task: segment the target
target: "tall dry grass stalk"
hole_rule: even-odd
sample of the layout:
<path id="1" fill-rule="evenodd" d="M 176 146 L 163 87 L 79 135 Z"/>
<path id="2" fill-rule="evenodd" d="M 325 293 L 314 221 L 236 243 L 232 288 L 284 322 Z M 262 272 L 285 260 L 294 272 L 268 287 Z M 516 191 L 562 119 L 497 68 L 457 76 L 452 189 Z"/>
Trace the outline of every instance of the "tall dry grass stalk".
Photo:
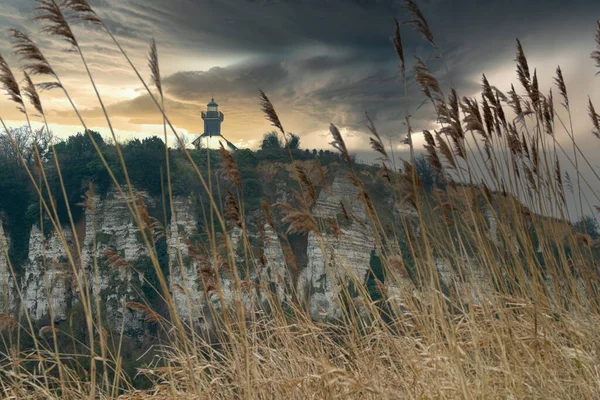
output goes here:
<path id="1" fill-rule="evenodd" d="M 596 74 L 600 74 L 600 21 L 597 21 L 597 25 L 595 39 L 597 49 L 592 52 L 591 54 L 591 58 L 595 61 L 596 65 L 596 66 L 599 70 Z"/>
<path id="2" fill-rule="evenodd" d="M 569 221 L 568 201 L 578 201 L 580 218 L 584 215 L 583 202 L 600 204 L 595 171 L 575 141 L 567 85 L 558 67 L 555 82 L 570 123 L 564 125 L 551 93 L 542 92 L 536 70 L 531 71 L 522 43 L 517 41 L 517 77 L 525 93 L 519 94 L 513 86 L 506 96 L 483 76 L 478 98 L 461 97 L 454 88 L 446 91 L 425 60 L 415 58 L 414 80 L 433 107 L 438 128 L 422 132 L 431 177 L 422 175 L 415 153 L 410 117 L 406 121 L 411 156 L 398 173 L 392 146 L 387 147 L 367 113 L 366 120 L 371 146 L 382 162 L 378 172 L 355 163 L 337 126 L 331 125 L 332 144 L 344 162 L 339 167 L 356 194 L 355 205 L 341 202 L 335 218 L 325 215 L 319 196 L 329 190 L 323 165 L 314 162 L 317 179 L 306 165 L 296 162 L 288 145 L 292 175 L 298 183 L 294 202 L 272 205 L 263 201 L 264 216 L 246 214 L 243 177 L 234 157 L 221 146 L 221 180 L 210 169 L 202 172 L 186 148 L 181 149 L 208 200 L 201 210 L 208 226 L 201 241 L 193 242 L 169 223 L 165 205 L 162 222 L 152 217 L 142 196 L 131 184 L 126 164 L 109 115 L 71 24 L 86 22 L 103 30 L 114 42 L 140 80 L 164 121 L 166 176 L 163 205 L 168 197 L 170 215 L 176 222 L 167 131 L 182 142 L 166 111 L 156 43 L 151 41 L 148 63 L 156 96 L 112 33 L 85 0 L 38 0 L 36 20 L 44 24 L 43 32 L 64 39 L 79 57 L 105 117 L 124 176 L 117 179 L 62 82 L 36 43 L 26 33 L 9 31 L 25 77 L 21 86 L 4 58 L 0 57 L 0 82 L 14 105 L 25 114 L 31 134 L 27 98 L 49 131 L 40 89 L 60 89 L 65 94 L 132 217 L 157 277 L 156 293 L 166 310 L 156 310 L 144 302 L 126 301 L 122 312 L 137 312 L 158 331 L 153 360 L 136 368 L 151 384 L 150 390 L 136 390 L 125 370 L 125 317 L 116 338 L 107 333 L 103 308 L 95 291 L 100 273 L 95 255 L 91 272 L 83 261 L 74 217 L 67 206 L 74 246 L 65 238 L 41 155 L 35 147 L 35 169 L 26 162 L 0 113 L 0 121 L 40 201 L 40 227 L 47 221 L 65 249 L 67 269 L 75 278 L 77 297 L 85 317 L 85 337 L 76 337 L 56 326 L 51 305 L 49 325 L 39 328 L 25 309 L 14 315 L 0 312 L 0 398 L 258 398 L 595 398 L 600 390 L 598 329 L 600 308 L 597 239 L 575 229 Z M 316 314 L 297 286 L 302 271 L 294 255 L 291 236 L 306 235 L 323 257 L 336 318 L 318 309 Z M 349 233 L 371 238 L 383 275 L 370 278 L 340 250 Z M 267 257 L 251 243 L 250 220 L 258 217 L 257 228 L 264 243 L 279 238 L 286 276 L 272 277 Z M 410 25 L 439 52 L 431 28 L 415 1 L 405 0 Z M 184 274 L 186 266 L 179 243 L 197 264 L 205 303 L 199 304 Z M 271 100 L 261 90 L 259 107 L 288 142 L 288 136 Z M 407 76 L 400 30 L 402 23 L 396 20 L 392 38 L 407 96 Z M 111 269 L 133 271 L 133 264 L 112 249 L 105 249 L 103 256 Z M 168 277 L 161 269 L 156 243 L 164 236 L 171 245 Z M 21 300 L 24 294 L 1 237 L 0 247 Z M 594 135 L 600 137 L 600 118 L 590 98 L 587 105 Z M 82 204 L 94 221 L 94 193 L 91 188 Z M 53 157 L 63 198 L 69 202 L 57 157 Z M 68 339 L 81 354 L 66 353 L 57 343 Z M 565 131 L 574 149 L 567 151 L 556 137 Z M 187 298 L 186 313 L 175 307 L 177 292 Z M 577 194 L 567 172 L 567 168 L 577 175 Z M 210 322 L 208 327 L 196 324 L 197 315 Z M 50 79 L 36 86 L 30 76 Z M 46 282 L 46 296 L 51 297 L 52 282 Z M 241 238 L 237 250 L 232 243 L 234 234 Z M 594 173 L 590 179 L 581 170 L 584 166 Z M 581 189 L 584 184 L 592 195 L 589 200 Z M 591 57 L 600 64 L 597 50 Z M 180 273 L 181 285 L 172 279 Z"/>

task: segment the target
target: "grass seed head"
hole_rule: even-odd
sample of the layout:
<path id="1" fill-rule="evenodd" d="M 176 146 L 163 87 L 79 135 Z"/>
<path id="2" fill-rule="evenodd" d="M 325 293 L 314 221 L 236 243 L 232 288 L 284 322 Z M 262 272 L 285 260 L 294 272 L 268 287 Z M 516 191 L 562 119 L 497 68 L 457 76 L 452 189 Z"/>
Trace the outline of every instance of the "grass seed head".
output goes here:
<path id="1" fill-rule="evenodd" d="M 34 17 L 34 21 L 41 21 L 46 23 L 46 25 L 42 30 L 42 32 L 59 37 L 66 41 L 74 47 L 78 48 L 78 43 L 72 31 L 70 26 L 63 13 L 58 3 L 54 0 L 35 0 L 39 5 L 33 9 L 39 13 Z"/>
<path id="2" fill-rule="evenodd" d="M 595 35 L 596 49 L 591 53 L 591 57 L 595 62 L 598 69 L 598 71 L 595 75 L 600 75 L 600 19 L 597 23 L 596 33 Z"/>
<path id="3" fill-rule="evenodd" d="M 342 136 L 338 129 L 334 124 L 330 124 L 330 131 L 332 135 L 334 140 L 330 144 L 340 152 L 342 156 L 347 162 L 351 163 L 352 161 Z"/>
<path id="4" fill-rule="evenodd" d="M 24 104 L 21 91 L 18 83 L 10 67 L 2 55 L 0 53 L 0 84 L 2 84 L 5 91 L 9 99 L 17 105 L 18 109 L 22 112 L 24 112 Z"/>

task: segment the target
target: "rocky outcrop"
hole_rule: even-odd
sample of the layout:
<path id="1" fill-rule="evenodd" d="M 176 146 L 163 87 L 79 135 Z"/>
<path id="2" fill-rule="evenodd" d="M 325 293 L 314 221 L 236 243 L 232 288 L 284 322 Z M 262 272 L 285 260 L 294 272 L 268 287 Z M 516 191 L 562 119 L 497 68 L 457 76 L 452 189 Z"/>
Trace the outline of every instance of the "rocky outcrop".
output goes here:
<path id="1" fill-rule="evenodd" d="M 167 238 L 165 253 L 161 257 L 165 274 L 176 311 L 183 319 L 204 325 L 210 317 L 209 303 L 217 309 L 234 301 L 232 269 L 236 267 L 246 288 L 267 287 L 283 301 L 293 286 L 314 319 L 324 320 L 341 316 L 340 293 L 344 292 L 352 297 L 358 295 L 357 286 L 365 283 L 369 274 L 372 251 L 378 252 L 371 226 L 356 188 L 344 173 L 332 178 L 330 185 L 320 189 L 312 213 L 325 229 L 285 239 L 282 227 L 275 229 L 268 223 L 255 221 L 265 219 L 259 211 L 247 217 L 248 234 L 244 238 L 239 228 L 229 229 L 229 241 L 237 255 L 234 260 L 207 255 L 212 251 L 204 247 L 198 231 L 200 215 L 191 197 L 174 197 L 169 225 L 161 228 L 158 222 L 154 228 Z M 145 330 L 144 316 L 136 307 L 125 307 L 130 302 L 144 303 L 142 291 L 149 288 L 154 271 L 139 231 L 124 200 L 118 192 L 112 191 L 103 197 L 97 196 L 88 199 L 84 218 L 77 222 L 75 233 L 68 227 L 59 232 L 42 232 L 37 225 L 31 229 L 28 258 L 22 268 L 23 272 L 18 284 L 23 300 L 20 306 L 36 320 L 52 317 L 57 321 L 67 320 L 70 310 L 79 303 L 83 289 L 100 301 L 101 311 L 114 330 L 136 336 Z M 458 276 L 448 264 L 440 259 L 436 265 L 443 283 L 457 292 L 468 295 L 475 301 L 482 295 L 477 281 L 486 279 L 476 267 L 472 266 L 473 285 Z M 0 312 L 16 305 L 15 288 L 4 255 L 9 243 L 0 223 Z M 401 302 L 401 297 L 414 288 L 404 276 L 385 283 L 389 298 Z M 291 187 L 278 183 L 274 186 L 272 202 L 293 203 L 296 197 Z M 156 212 L 151 215 L 162 215 L 161 203 L 141 191 L 137 200 Z M 249 307 L 254 301 L 265 301 L 265 293 L 249 288 L 240 300 Z M 247 239 L 256 259 L 247 275 L 242 244 Z M 390 208 L 395 217 L 412 218 L 410 210 L 399 207 L 391 202 Z M 68 261 L 69 251 L 77 266 L 77 275 Z M 327 229 L 329 221 L 336 221 L 337 230 Z M 82 249 L 79 257 L 77 243 Z M 491 238 L 495 236 L 493 224 Z"/>
<path id="2" fill-rule="evenodd" d="M 358 283 L 364 283 L 370 267 L 371 252 L 375 249 L 375 242 L 362 203 L 358 200 L 359 193 L 355 186 L 345 177 L 336 177 L 329 188 L 321 191 L 313 211 L 314 215 L 323 219 L 334 218 L 342 212 L 340 204 L 343 204 L 347 212 L 354 216 L 340 228 L 340 233 L 337 238 L 332 234 L 319 234 L 309 233 L 307 250 L 308 260 L 308 266 L 300 272 L 298 284 L 298 292 L 308 303 L 311 316 L 316 319 L 323 319 L 340 316 L 339 303 L 335 301 L 339 296 L 342 287 Z"/>
<path id="3" fill-rule="evenodd" d="M 92 283 L 92 292 L 94 296 L 99 296 L 108 320 L 118 333 L 123 329 L 126 333 L 135 334 L 144 331 L 144 316 L 138 311 L 123 307 L 129 302 L 138 302 L 140 298 L 139 291 L 144 278 L 142 273 L 136 270 L 137 261 L 147 257 L 147 251 L 141 240 L 139 230 L 129 210 L 125 201 L 117 191 L 111 191 L 103 198 L 96 196 L 90 199 L 85 216 L 85 232 L 83 240 L 82 257 L 82 263 Z M 144 192 L 139 192 L 140 197 L 146 207 L 151 207 L 155 206 L 155 201 Z M 127 263 L 111 262 L 107 252 L 117 254 Z"/>
<path id="4" fill-rule="evenodd" d="M 194 250 L 190 241 L 195 232 L 198 223 L 191 200 L 187 198 L 175 198 L 173 202 L 173 212 L 168 232 L 169 266 L 169 275 L 170 287 L 176 312 L 183 318 L 198 321 L 204 319 L 202 305 L 205 299 L 203 285 L 199 272 L 201 268 L 200 261 L 204 255 L 200 254 L 194 257 L 195 254 L 190 254 L 190 249 Z"/>
<path id="5" fill-rule="evenodd" d="M 446 287 L 451 297 L 455 297 L 463 302 L 468 302 L 472 304 L 479 305 L 492 294 L 492 289 L 490 285 L 490 277 L 486 276 L 485 272 L 472 260 L 466 259 L 460 260 L 458 263 L 462 271 L 460 272 L 453 268 L 449 260 L 443 259 L 436 259 L 435 264 L 437 270 L 442 284 Z"/>
<path id="6" fill-rule="evenodd" d="M 102 199 L 98 196 L 89 199 L 85 215 L 76 228 L 82 257 L 78 257 L 77 244 L 70 228 L 63 228 L 61 232 L 51 231 L 47 233 L 41 231 L 38 225 L 33 226 L 30 233 L 28 258 L 23 268 L 23 275 L 19 283 L 22 298 L 21 307 L 27 311 L 34 321 L 52 317 L 57 322 L 66 320 L 72 307 L 79 302 L 82 290 L 100 299 L 101 307 L 112 327 L 117 331 L 123 329 L 127 332 L 133 334 L 143 331 L 143 316 L 137 311 L 129 310 L 123 306 L 129 301 L 140 301 L 139 290 L 144 277 L 132 267 L 135 262 L 146 255 L 145 248 L 139 238 L 139 232 L 124 201 L 117 192 L 110 192 Z M 108 249 L 128 262 L 112 266 L 107 260 L 106 253 Z M 74 271 L 67 252 L 78 268 Z M 153 201 L 147 196 L 142 196 L 150 205 Z"/>
<path id="7" fill-rule="evenodd" d="M 0 214 L 0 313 L 5 313 L 11 311 L 14 300 L 13 288 L 11 275 L 8 263 L 7 256 L 10 243 L 10 240 L 5 233 L 3 226 L 3 220 Z"/>
<path id="8" fill-rule="evenodd" d="M 73 273 L 67 258 L 67 249 L 72 251 L 73 241 L 72 233 L 64 228 L 60 234 L 53 233 L 47 236 L 42 232 L 38 226 L 34 225 L 31 230 L 29 244 L 29 256 L 24 268 L 24 275 L 21 282 L 22 298 L 24 308 L 28 311 L 33 320 L 39 320 L 46 316 L 53 316 L 55 321 L 61 321 L 66 320 L 72 299 L 72 293 Z"/>

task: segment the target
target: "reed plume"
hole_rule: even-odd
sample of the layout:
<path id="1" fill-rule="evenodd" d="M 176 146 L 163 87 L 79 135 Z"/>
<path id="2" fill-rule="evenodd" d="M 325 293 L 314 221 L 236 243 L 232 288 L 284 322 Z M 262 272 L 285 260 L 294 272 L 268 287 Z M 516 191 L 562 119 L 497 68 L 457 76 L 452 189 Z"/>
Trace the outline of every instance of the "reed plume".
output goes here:
<path id="1" fill-rule="evenodd" d="M 261 89 L 260 91 L 261 108 L 264 114 L 266 119 L 271 122 L 272 126 L 276 127 L 282 134 L 285 140 L 287 140 L 286 138 L 285 131 L 279 118 L 273 105 L 265 93 Z"/>
<path id="2" fill-rule="evenodd" d="M 263 210 L 267 223 L 270 225 L 273 230 L 277 230 L 271 213 L 271 208 L 268 202 L 264 201 L 261 202 L 261 206 Z"/>
<path id="3" fill-rule="evenodd" d="M 424 147 L 428 155 L 428 160 L 438 175 L 443 176 L 443 166 L 441 162 L 437 153 L 436 148 L 435 142 L 432 134 L 428 130 L 424 130 L 423 135 L 426 143 L 425 143 Z"/>
<path id="4" fill-rule="evenodd" d="M 447 161 L 453 169 L 457 169 L 457 165 L 456 163 L 451 149 L 447 142 L 444 139 L 440 133 L 441 132 L 436 132 L 436 137 L 439 151 L 443 154 Z"/>
<path id="5" fill-rule="evenodd" d="M 516 38 L 517 46 L 517 56 L 516 60 L 517 64 L 517 72 L 518 78 L 522 85 L 529 94 L 531 89 L 530 87 L 531 77 L 527 60 L 523 49 L 520 40 Z"/>
<path id="6" fill-rule="evenodd" d="M 154 231 L 152 228 L 152 220 L 148 210 L 147 206 L 141 193 L 137 192 L 135 195 L 135 202 L 137 209 L 138 216 L 140 220 L 143 225 L 142 226 L 148 233 L 151 237 L 151 241 L 154 242 Z"/>
<path id="7" fill-rule="evenodd" d="M 62 88 L 62 85 L 58 82 L 58 78 L 55 72 L 35 42 L 34 42 L 24 33 L 15 29 L 9 29 L 9 36 L 13 44 L 13 49 L 16 54 L 24 64 L 22 68 L 26 72 L 31 75 L 48 75 L 54 79 L 54 81 L 40 83 L 36 85 L 43 90 L 48 90 L 56 88 Z"/>
<path id="8" fill-rule="evenodd" d="M 0 333 L 6 330 L 11 330 L 17 326 L 18 325 L 17 321 L 13 318 L 7 313 L 0 313 Z"/>
<path id="9" fill-rule="evenodd" d="M 595 75 L 600 75 L 600 19 L 597 23 L 595 38 L 596 46 L 596 50 L 595 50 L 591 53 L 591 57 L 595 62 L 598 69 L 598 71 Z"/>
<path id="10" fill-rule="evenodd" d="M 403 176 L 404 178 L 411 188 L 422 188 L 423 186 L 418 174 L 415 168 L 412 164 L 405 160 L 403 162 L 404 172 Z"/>
<path id="11" fill-rule="evenodd" d="M 554 115 L 553 101 L 552 90 L 547 98 L 545 97 L 542 98 L 542 112 L 544 125 L 546 133 L 550 135 L 554 135 L 554 119 L 555 113 Z"/>
<path id="12" fill-rule="evenodd" d="M 24 71 L 25 83 L 23 91 L 28 99 L 35 109 L 40 115 L 44 115 L 44 112 L 39 95 L 29 75 Z"/>
<path id="13" fill-rule="evenodd" d="M 483 139 L 487 139 L 486 133 L 484 128 L 482 116 L 479 107 L 477 100 L 464 97 L 461 103 L 461 108 L 463 112 L 464 116 L 463 121 L 465 124 L 466 129 L 471 131 L 476 132 L 481 135 Z"/>
<path id="14" fill-rule="evenodd" d="M 567 110 L 569 107 L 569 102 L 566 85 L 564 79 L 560 66 L 558 66 L 556 70 L 556 75 L 554 79 L 554 81 L 556 85 L 563 100 L 562 106 L 563 105 Z"/>
<path id="15" fill-rule="evenodd" d="M 120 254 L 113 250 L 109 249 L 105 249 L 102 254 L 103 254 L 103 257 L 107 260 L 108 264 L 109 265 L 114 268 L 120 268 L 124 267 L 129 268 L 131 267 L 130 263 L 122 257 L 121 258 Z"/>
<path id="16" fill-rule="evenodd" d="M 482 95 L 484 99 L 488 101 L 490 105 L 493 112 L 494 118 L 494 125 L 496 129 L 498 136 L 501 136 L 502 130 L 498 121 L 501 122 L 503 128 L 506 129 L 507 127 L 507 123 L 501 102 L 500 100 L 502 99 L 506 102 L 508 100 L 505 95 L 496 88 L 491 86 L 484 73 L 482 80 Z"/>
<path id="17" fill-rule="evenodd" d="M 380 136 L 375 126 L 368 113 L 365 111 L 365 116 L 367 120 L 367 127 L 373 136 L 370 137 L 370 145 L 373 150 L 381 155 L 380 159 L 388 161 L 389 159 L 387 152 Z"/>
<path id="18" fill-rule="evenodd" d="M 431 30 L 425 18 L 420 9 L 414 0 L 404 0 L 404 7 L 408 10 L 411 15 L 412 19 L 407 22 L 428 41 L 434 48 L 438 48 Z"/>
<path id="19" fill-rule="evenodd" d="M 42 337 L 48 333 L 57 333 L 61 331 L 60 329 L 52 326 L 48 326 L 41 327 L 38 333 L 38 336 Z"/>
<path id="20" fill-rule="evenodd" d="M 0 82 L 7 95 L 11 101 L 15 103 L 20 111 L 24 113 L 24 104 L 21 91 L 18 83 L 10 67 L 2 55 L 0 53 Z"/>
<path id="21" fill-rule="evenodd" d="M 65 9 L 70 11 L 69 18 L 75 21 L 82 21 L 91 23 L 97 25 L 103 26 L 103 22 L 99 18 L 96 13 L 89 4 L 86 0 L 63 0 L 62 5 Z"/>
<path id="22" fill-rule="evenodd" d="M 565 171 L 565 185 L 566 187 L 572 195 L 574 193 L 574 189 L 573 184 L 568 171 Z"/>
<path id="23" fill-rule="evenodd" d="M 58 4 L 55 0 L 35 0 L 39 5 L 33 9 L 39 13 L 34 17 L 34 21 L 41 21 L 46 22 L 46 25 L 41 32 L 60 37 L 74 47 L 78 47 L 78 43 L 65 17 Z"/>
<path id="24" fill-rule="evenodd" d="M 153 37 L 151 41 L 149 57 L 148 58 L 148 65 L 151 72 L 151 79 L 153 83 L 159 92 L 160 96 L 163 96 L 161 75 L 159 66 L 158 57 L 158 53 L 156 43 Z"/>
<path id="25" fill-rule="evenodd" d="M 160 220 L 155 217 L 150 217 L 151 221 L 150 230 L 151 228 L 152 233 L 153 243 L 156 245 L 158 241 L 159 241 L 164 238 L 166 238 L 166 232 L 165 228 L 163 224 Z"/>
<path id="26" fill-rule="evenodd" d="M 382 164 L 382 165 L 376 176 L 376 178 L 382 178 L 388 182 L 389 183 L 391 183 L 392 182 L 390 172 L 386 164 Z"/>
<path id="27" fill-rule="evenodd" d="M 136 302 L 128 302 L 124 304 L 124 308 L 134 310 L 140 312 L 144 315 L 146 322 L 151 323 L 159 323 L 161 320 L 161 316 L 156 312 L 149 307 L 143 304 Z"/>
<path id="28" fill-rule="evenodd" d="M 533 77 L 531 82 L 529 95 L 532 103 L 535 109 L 539 106 L 541 97 L 539 89 L 539 85 L 537 75 L 537 70 L 534 70 L 534 72 Z"/>
<path id="29" fill-rule="evenodd" d="M 354 222 L 355 222 L 359 225 L 360 225 L 364 232 L 369 232 L 369 230 L 367 226 L 364 221 L 360 218 L 353 212 L 352 213 L 351 211 L 350 216 Z"/>
<path id="30" fill-rule="evenodd" d="M 592 131 L 593 135 L 600 139 L 600 115 L 596 112 L 593 104 L 590 98 L 588 98 L 588 115 L 589 115 L 593 125 L 593 129 Z"/>
<path id="31" fill-rule="evenodd" d="M 299 182 L 301 182 L 304 187 L 308 192 L 308 196 L 311 202 L 309 205 L 313 205 L 317 203 L 317 193 L 315 188 L 311 180 L 307 175 L 305 171 L 298 163 L 295 167 L 295 169 Z"/>
<path id="32" fill-rule="evenodd" d="M 332 235 L 337 239 L 339 240 L 342 234 L 342 232 L 340 228 L 336 218 L 329 218 L 331 219 L 327 219 L 328 225 L 331 230 Z"/>
<path id="33" fill-rule="evenodd" d="M 226 150 L 220 141 L 220 153 L 222 160 L 222 166 L 223 176 L 228 180 L 238 187 L 241 187 L 242 184 L 241 175 L 236 163 L 231 154 Z"/>
<path id="34" fill-rule="evenodd" d="M 438 80 L 421 58 L 415 56 L 416 64 L 414 68 L 415 72 L 415 80 L 420 86 L 423 92 L 434 104 L 437 108 L 439 103 L 444 103 L 444 98 Z"/>
<path id="35" fill-rule="evenodd" d="M 495 131 L 495 125 L 491 107 L 490 106 L 487 99 L 484 97 L 482 100 L 483 120 L 485 124 L 488 134 L 486 135 L 491 136 Z"/>
<path id="36" fill-rule="evenodd" d="M 242 221 L 241 216 L 240 209 L 235 198 L 229 189 L 227 189 L 226 193 L 225 206 L 225 210 L 224 214 L 225 218 L 233 224 L 242 229 Z"/>
<path id="37" fill-rule="evenodd" d="M 516 127 L 513 123 L 509 125 L 509 130 L 507 135 L 508 147 L 512 154 L 518 155 L 522 153 L 523 149 L 519 135 Z"/>
<path id="38" fill-rule="evenodd" d="M 297 233 L 301 233 L 318 232 L 317 224 L 310 212 L 302 211 L 294 209 L 288 206 L 289 207 L 283 207 L 285 215 L 281 221 L 289 224 L 288 228 L 286 232 L 289 234 Z"/>
<path id="39" fill-rule="evenodd" d="M 395 31 L 392 40 L 397 55 L 400 61 L 400 65 L 402 77 L 404 78 L 406 77 L 405 62 L 403 46 L 402 41 L 400 34 L 400 25 L 398 19 L 394 17 L 395 27 Z"/>
<path id="40" fill-rule="evenodd" d="M 495 96 L 494 96 L 492 88 L 485 74 L 483 74 L 482 77 L 482 82 L 481 89 L 482 97 L 488 100 L 488 101 L 493 107 L 497 107 L 496 100 Z"/>
<path id="41" fill-rule="evenodd" d="M 447 103 L 440 103 L 441 107 L 438 107 L 438 116 L 439 120 L 443 125 L 439 133 L 449 136 L 451 138 L 454 145 L 455 151 L 458 156 L 464 159 L 466 156 L 466 150 L 464 144 L 464 132 L 462 127 L 462 123 L 459 112 L 458 97 L 456 90 L 452 89 Z"/>
<path id="42" fill-rule="evenodd" d="M 495 97 L 496 101 L 495 102 L 496 106 L 495 108 L 495 112 L 502 125 L 503 128 L 506 129 L 508 124 L 507 123 L 506 117 L 504 111 L 501 101 L 502 97 L 506 103 L 506 98 L 500 91 L 496 90 L 495 91 Z"/>
<path id="43" fill-rule="evenodd" d="M 91 183 L 86 193 L 82 196 L 82 201 L 76 204 L 77 206 L 81 207 L 87 211 L 92 212 L 95 210 L 94 197 L 94 187 Z"/>
<path id="44" fill-rule="evenodd" d="M 334 124 L 330 124 L 330 131 L 332 135 L 334 140 L 330 144 L 340 152 L 342 156 L 347 162 L 351 163 L 351 158 L 347 149 L 345 143 L 341 134 L 338 129 Z"/>
<path id="45" fill-rule="evenodd" d="M 359 193 L 359 197 L 362 203 L 364 209 L 369 213 L 372 218 L 376 218 L 377 215 L 372 201 L 363 181 L 362 181 L 354 174 L 349 174 L 348 178 L 353 185 L 358 189 Z"/>

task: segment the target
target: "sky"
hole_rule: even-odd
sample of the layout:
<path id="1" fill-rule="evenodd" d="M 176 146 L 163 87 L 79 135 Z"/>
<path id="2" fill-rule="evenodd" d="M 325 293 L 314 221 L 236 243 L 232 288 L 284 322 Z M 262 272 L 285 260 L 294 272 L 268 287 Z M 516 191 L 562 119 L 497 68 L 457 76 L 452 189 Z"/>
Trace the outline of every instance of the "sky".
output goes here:
<path id="1" fill-rule="evenodd" d="M 375 158 L 369 147 L 364 111 L 368 111 L 380 132 L 401 156 L 407 149 L 399 143 L 406 134 L 404 118 L 409 113 L 414 131 L 436 128 L 434 115 L 412 78 L 413 55 L 419 56 L 430 66 L 446 91 L 455 86 L 460 96 L 473 96 L 479 92 L 482 72 L 498 89 L 506 91 L 515 81 L 515 37 L 521 39 L 532 69 L 537 68 L 542 91 L 549 91 L 557 64 L 562 67 L 574 110 L 573 117 L 577 138 L 586 147 L 600 144 L 592 135 L 586 108 L 588 95 L 600 104 L 600 82 L 589 54 L 594 48 L 595 21 L 600 18 L 600 2 L 595 0 L 530 0 L 526 1 L 428 0 L 418 1 L 441 50 L 442 58 L 406 24 L 401 27 L 410 80 L 405 93 L 396 55 L 390 39 L 394 29 L 393 17 L 403 21 L 410 17 L 398 0 L 88 0 L 120 42 L 147 80 L 151 77 L 146 63 L 150 40 L 156 38 L 169 115 L 178 130 L 191 140 L 204 131 L 200 114 L 213 95 L 225 117 L 221 132 L 239 147 L 257 148 L 263 134 L 272 129 L 260 110 L 259 89 L 264 90 L 274 104 L 286 130 L 300 135 L 303 148 L 330 148 L 329 123 L 338 125 L 350 150 L 367 162 Z M 136 77 L 108 37 L 95 26 L 85 25 L 74 28 L 120 140 L 163 134 L 162 119 Z M 41 25 L 32 21 L 34 0 L 0 0 L 0 27 L 21 29 L 32 35 L 63 80 L 89 126 L 107 135 L 107 126 L 90 83 L 76 54 L 66 52 L 67 44 L 39 32 Z M 53 132 L 61 138 L 83 130 L 60 92 L 44 92 L 42 98 Z M 22 124 L 23 116 L 3 97 L 0 101 L 0 115 L 12 125 Z M 0 32 L 0 51 L 14 67 L 18 66 L 6 34 Z M 415 143 L 420 147 L 423 138 L 417 133 Z M 558 140 L 568 141 L 566 134 Z"/>

